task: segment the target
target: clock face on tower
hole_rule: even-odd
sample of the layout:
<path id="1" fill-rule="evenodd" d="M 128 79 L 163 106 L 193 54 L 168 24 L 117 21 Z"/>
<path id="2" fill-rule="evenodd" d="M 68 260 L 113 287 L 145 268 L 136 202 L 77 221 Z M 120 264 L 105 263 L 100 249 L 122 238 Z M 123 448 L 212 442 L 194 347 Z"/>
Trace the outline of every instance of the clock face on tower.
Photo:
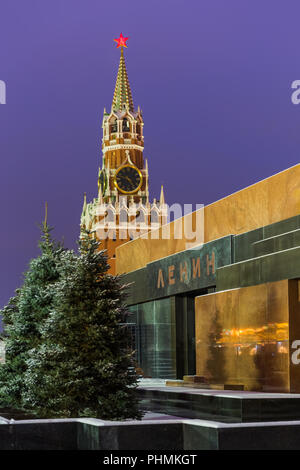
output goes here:
<path id="1" fill-rule="evenodd" d="M 142 175 L 138 168 L 131 165 L 125 165 L 118 169 L 115 176 L 114 183 L 119 191 L 125 194 L 129 194 L 137 192 L 140 188 L 142 184 Z"/>

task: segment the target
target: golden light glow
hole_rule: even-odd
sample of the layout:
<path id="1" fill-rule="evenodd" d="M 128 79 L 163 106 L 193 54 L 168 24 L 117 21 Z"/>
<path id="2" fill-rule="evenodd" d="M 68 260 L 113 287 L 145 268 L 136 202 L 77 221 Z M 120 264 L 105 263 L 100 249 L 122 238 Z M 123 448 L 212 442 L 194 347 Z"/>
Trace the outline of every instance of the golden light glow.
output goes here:
<path id="1" fill-rule="evenodd" d="M 272 338 L 277 341 L 288 340 L 288 322 L 282 322 L 280 323 L 270 323 L 266 325 L 257 328 L 251 327 L 240 329 L 235 328 L 229 329 L 223 329 L 220 336 L 216 341 L 216 343 L 231 343 L 238 340 L 240 338 L 243 342 L 252 336 L 258 339 L 258 338 L 267 342 L 271 332 L 272 334 Z"/>

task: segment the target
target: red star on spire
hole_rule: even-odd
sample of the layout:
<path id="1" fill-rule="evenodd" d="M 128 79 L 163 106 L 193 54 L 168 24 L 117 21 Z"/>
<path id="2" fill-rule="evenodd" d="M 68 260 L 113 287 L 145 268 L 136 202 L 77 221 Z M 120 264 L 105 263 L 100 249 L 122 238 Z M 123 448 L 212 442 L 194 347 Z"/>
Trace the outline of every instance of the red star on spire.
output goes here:
<path id="1" fill-rule="evenodd" d="M 128 37 L 123 37 L 122 33 L 121 33 L 119 38 L 118 39 L 114 39 L 114 41 L 116 41 L 118 43 L 117 48 L 122 47 L 126 47 L 127 49 L 126 41 L 130 38 Z"/>

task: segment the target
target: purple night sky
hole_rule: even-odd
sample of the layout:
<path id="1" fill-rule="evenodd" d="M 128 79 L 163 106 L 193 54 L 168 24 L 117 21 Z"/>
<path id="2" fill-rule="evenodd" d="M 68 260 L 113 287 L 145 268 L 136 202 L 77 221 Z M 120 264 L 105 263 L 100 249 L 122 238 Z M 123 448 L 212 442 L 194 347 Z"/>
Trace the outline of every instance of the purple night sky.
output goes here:
<path id="1" fill-rule="evenodd" d="M 75 247 L 79 232 L 79 224 L 84 190 L 90 199 L 97 196 L 97 175 L 101 154 L 101 126 L 103 107 L 110 110 L 120 53 L 113 41 L 121 33 L 129 38 L 125 58 L 135 106 L 140 105 L 144 116 L 145 152 L 149 163 L 151 197 L 159 197 L 160 185 L 164 184 L 167 203 L 207 204 L 299 162 L 300 132 L 300 107 L 291 103 L 291 83 L 299 78 L 300 1 L 275 2 L 270 0 L 153 0 L 149 1 L 53 0 L 0 0 L 0 79 L 7 83 L 7 104 L 0 107 L 1 177 L 1 286 L 0 305 L 5 304 L 19 284 L 30 258 L 38 253 L 37 242 L 39 235 L 37 224 L 44 217 L 44 201 L 49 203 L 49 223 L 55 227 L 54 235 L 60 239 L 64 237 L 66 246 Z"/>

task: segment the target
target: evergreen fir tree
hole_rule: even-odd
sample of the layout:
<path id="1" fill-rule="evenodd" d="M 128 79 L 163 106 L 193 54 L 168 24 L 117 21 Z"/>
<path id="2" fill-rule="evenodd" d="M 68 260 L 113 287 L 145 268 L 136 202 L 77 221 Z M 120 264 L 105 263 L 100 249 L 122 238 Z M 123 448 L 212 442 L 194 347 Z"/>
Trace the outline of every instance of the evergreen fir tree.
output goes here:
<path id="1" fill-rule="evenodd" d="M 141 418 L 135 391 L 137 378 L 133 364 L 132 352 L 128 349 L 128 331 L 124 325 L 128 313 L 124 303 L 126 296 L 125 287 L 121 285 L 121 277 L 107 274 L 108 267 L 107 258 L 103 251 L 99 251 L 99 244 L 90 236 L 86 236 L 79 244 L 79 255 L 69 250 L 62 253 L 58 281 L 46 290 L 53 298 L 53 307 L 39 329 L 43 338 L 30 352 L 24 377 L 25 383 L 25 392 L 23 396 L 23 403 L 29 409 L 34 410 L 41 417 L 69 417 L 90 416 L 106 419 Z"/>
<path id="2" fill-rule="evenodd" d="M 22 397 L 24 390 L 24 374 L 27 368 L 26 362 L 30 350 L 38 345 L 41 340 L 40 326 L 48 315 L 52 307 L 53 293 L 46 287 L 58 281 L 59 273 L 57 267 L 63 249 L 61 245 L 53 241 L 50 234 L 51 229 L 45 220 L 41 227 L 42 235 L 39 244 L 41 255 L 31 261 L 28 270 L 25 274 L 23 286 L 16 290 L 16 294 L 9 302 L 0 313 L 3 319 L 6 342 L 5 363 L 0 366 L 0 399 L 1 405 L 19 408 L 23 406 Z"/>

